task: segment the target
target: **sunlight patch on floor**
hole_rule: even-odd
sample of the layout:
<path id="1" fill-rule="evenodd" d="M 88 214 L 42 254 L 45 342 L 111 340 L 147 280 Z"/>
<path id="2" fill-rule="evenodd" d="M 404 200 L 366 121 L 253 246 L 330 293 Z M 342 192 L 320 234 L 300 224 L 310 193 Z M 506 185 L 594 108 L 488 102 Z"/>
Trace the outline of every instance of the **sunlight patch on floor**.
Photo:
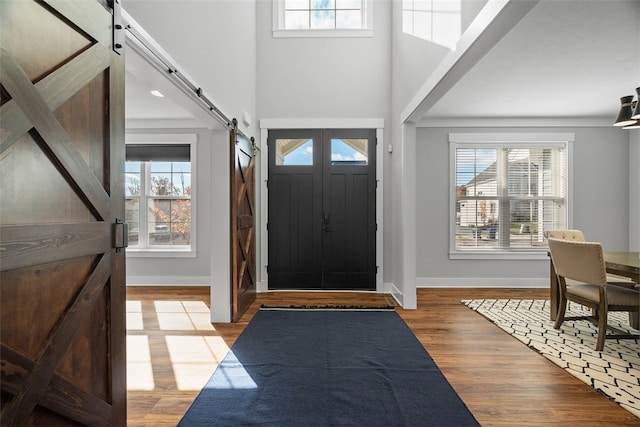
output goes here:
<path id="1" fill-rule="evenodd" d="M 192 391 L 202 389 L 220 362 L 230 350 L 223 338 L 217 335 L 210 319 L 210 310 L 205 301 L 160 300 L 148 301 L 128 300 L 126 314 L 128 335 L 127 340 L 127 388 L 131 391 L 149 391 L 163 386 L 154 379 L 154 369 L 165 369 L 168 360 L 175 379 L 175 386 L 177 390 Z M 147 312 L 143 316 L 143 302 Z M 154 367 L 153 362 L 162 364 Z"/>
<path id="2" fill-rule="evenodd" d="M 167 336 L 165 339 L 175 377 L 177 388 L 180 390 L 199 390 L 205 385 L 219 363 L 225 356 L 229 350 L 229 348 L 221 337 L 209 336 Z"/>
<path id="3" fill-rule="evenodd" d="M 126 312 L 126 326 L 128 330 L 144 330 L 144 325 L 143 316 L 141 312 Z"/>
<path id="4" fill-rule="evenodd" d="M 140 390 L 144 391 L 153 390 L 155 387 L 152 368 L 149 340 L 146 335 L 129 335 L 127 338 L 127 390 Z"/>
<path id="5" fill-rule="evenodd" d="M 163 330 L 215 330 L 210 321 L 209 309 L 203 302 L 193 301 L 155 301 L 154 303 L 160 329 Z"/>

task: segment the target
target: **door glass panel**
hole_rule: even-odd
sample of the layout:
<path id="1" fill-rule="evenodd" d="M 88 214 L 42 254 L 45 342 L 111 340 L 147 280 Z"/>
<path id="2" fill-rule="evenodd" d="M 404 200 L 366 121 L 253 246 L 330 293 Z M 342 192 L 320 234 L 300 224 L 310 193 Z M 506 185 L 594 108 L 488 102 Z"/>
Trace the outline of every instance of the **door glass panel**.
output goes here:
<path id="1" fill-rule="evenodd" d="M 276 139 L 276 157 L 275 161 L 276 165 L 294 166 L 301 165 L 305 166 L 313 165 L 313 139 Z"/>
<path id="2" fill-rule="evenodd" d="M 368 139 L 331 139 L 331 165 L 368 165 Z"/>

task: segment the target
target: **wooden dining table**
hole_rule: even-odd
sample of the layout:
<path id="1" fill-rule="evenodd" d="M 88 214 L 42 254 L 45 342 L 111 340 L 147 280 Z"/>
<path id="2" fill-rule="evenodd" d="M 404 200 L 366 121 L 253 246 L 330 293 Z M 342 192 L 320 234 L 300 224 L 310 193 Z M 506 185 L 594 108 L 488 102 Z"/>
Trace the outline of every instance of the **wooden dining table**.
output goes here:
<path id="1" fill-rule="evenodd" d="M 637 285 L 640 283 L 640 261 L 639 252 L 604 252 L 606 272 L 611 274 L 628 278 Z M 560 291 L 556 273 L 552 262 L 550 260 L 550 316 L 552 321 L 556 319 L 559 307 L 559 295 Z M 633 283 L 629 282 L 629 286 L 633 286 Z"/>

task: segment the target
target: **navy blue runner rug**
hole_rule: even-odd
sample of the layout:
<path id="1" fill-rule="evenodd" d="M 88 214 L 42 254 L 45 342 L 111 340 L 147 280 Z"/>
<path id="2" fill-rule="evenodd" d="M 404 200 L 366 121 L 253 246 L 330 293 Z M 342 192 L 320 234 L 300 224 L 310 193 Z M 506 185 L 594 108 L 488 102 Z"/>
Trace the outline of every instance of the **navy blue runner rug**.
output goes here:
<path id="1" fill-rule="evenodd" d="M 261 310 L 256 314 L 179 423 L 181 427 L 204 426 L 421 426 L 477 426 L 478 423 L 408 327 L 395 311 L 333 310 Z"/>

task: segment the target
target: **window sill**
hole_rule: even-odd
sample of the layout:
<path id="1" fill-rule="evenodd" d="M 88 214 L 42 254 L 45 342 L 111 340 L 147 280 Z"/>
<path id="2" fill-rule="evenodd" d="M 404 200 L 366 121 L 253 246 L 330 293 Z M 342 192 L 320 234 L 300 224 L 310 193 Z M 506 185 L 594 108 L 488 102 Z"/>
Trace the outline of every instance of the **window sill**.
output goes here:
<path id="1" fill-rule="evenodd" d="M 345 30 L 293 30 L 273 29 L 273 38 L 318 38 L 347 37 L 373 37 L 373 30 L 369 29 Z"/>
<path id="2" fill-rule="evenodd" d="M 152 249 L 146 248 L 142 249 L 134 248 L 126 248 L 126 254 L 127 258 L 196 258 L 196 251 L 189 248 L 179 249 Z"/>
<path id="3" fill-rule="evenodd" d="M 449 251 L 449 259 L 485 260 L 548 260 L 548 251 L 546 248 L 539 250 L 515 250 L 511 251 L 501 250 L 467 250 Z"/>

